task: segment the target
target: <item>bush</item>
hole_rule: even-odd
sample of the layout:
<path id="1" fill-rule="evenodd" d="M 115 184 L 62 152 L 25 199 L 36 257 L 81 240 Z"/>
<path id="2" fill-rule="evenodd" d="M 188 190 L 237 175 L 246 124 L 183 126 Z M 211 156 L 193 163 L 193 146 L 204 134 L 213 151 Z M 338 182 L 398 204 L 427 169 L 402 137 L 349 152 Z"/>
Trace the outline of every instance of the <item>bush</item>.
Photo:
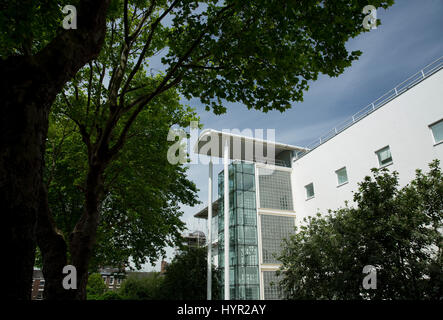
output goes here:
<path id="1" fill-rule="evenodd" d="M 146 277 L 138 277 L 134 275 L 129 275 L 128 278 L 123 281 L 119 294 L 125 299 L 132 300 L 156 300 L 160 299 L 159 293 L 161 285 L 163 280 L 162 276 L 158 273 L 153 272 Z"/>
<path id="2" fill-rule="evenodd" d="M 105 285 L 101 275 L 98 273 L 94 273 L 90 275 L 88 279 L 88 283 L 86 288 L 87 294 L 87 299 L 90 300 L 98 300 L 98 298 L 106 292 L 106 285 Z"/>
<path id="3" fill-rule="evenodd" d="M 430 173 L 424 174 L 417 169 L 416 177 L 410 184 L 400 189 L 398 185 L 398 173 L 391 173 L 386 169 L 373 169 L 373 177 L 366 177 L 359 185 L 359 189 L 354 196 L 355 207 L 346 206 L 324 216 L 311 217 L 306 220 L 307 225 L 303 227 L 285 243 L 285 247 L 280 258 L 283 264 L 280 274 L 283 278 L 280 284 L 287 298 L 294 299 L 443 299 L 443 235 L 443 174 L 436 159 L 430 166 Z M 363 279 L 366 275 L 361 273 L 365 265 L 373 265 L 376 269 L 377 288 L 373 290 L 365 290 L 362 286 Z"/>
<path id="4" fill-rule="evenodd" d="M 107 291 L 102 295 L 100 300 L 123 300 L 123 297 L 120 295 L 119 291 Z"/>
<path id="5" fill-rule="evenodd" d="M 161 296 L 163 299 L 186 300 L 206 300 L 207 296 L 207 253 L 206 248 L 185 248 L 181 253 L 176 256 L 166 270 L 164 281 L 161 290 Z M 220 298 L 221 289 L 220 284 L 220 272 L 213 267 L 212 273 L 213 277 L 212 282 L 212 298 L 215 300 Z"/>

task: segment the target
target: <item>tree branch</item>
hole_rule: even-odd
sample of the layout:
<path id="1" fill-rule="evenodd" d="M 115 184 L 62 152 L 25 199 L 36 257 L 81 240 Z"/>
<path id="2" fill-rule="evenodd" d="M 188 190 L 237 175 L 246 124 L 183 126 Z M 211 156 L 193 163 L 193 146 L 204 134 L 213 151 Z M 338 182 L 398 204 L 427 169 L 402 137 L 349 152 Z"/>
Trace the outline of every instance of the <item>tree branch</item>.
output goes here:
<path id="1" fill-rule="evenodd" d="M 90 136 L 87 132 L 86 127 L 76 119 L 68 114 L 69 113 L 62 112 L 77 125 L 82 136 L 82 139 L 87 146 L 88 151 L 89 153 L 91 149 Z M 67 98 L 65 93 L 63 92 L 62 91 L 63 98 L 64 96 L 65 101 L 72 110 L 72 106 Z"/>
<path id="2" fill-rule="evenodd" d="M 170 88 L 174 85 L 176 85 L 176 81 L 180 82 L 183 74 L 175 79 L 175 80 L 168 84 L 168 81 L 173 77 L 175 73 L 183 63 L 183 62 L 187 60 L 200 43 L 209 28 L 209 24 L 214 22 L 209 20 L 208 23 L 204 29 L 200 34 L 194 41 L 183 56 L 179 58 L 178 62 L 174 66 L 167 74 L 162 81 L 158 87 L 152 93 L 147 96 L 143 96 L 137 99 L 124 110 L 127 111 L 133 107 L 138 105 L 138 106 L 131 115 L 125 125 L 116 143 L 109 151 L 110 155 L 113 156 L 118 152 L 123 145 L 126 139 L 126 136 L 132 124 L 145 105 L 151 101 L 156 96 Z M 234 7 L 234 3 L 221 9 L 217 15 L 216 20 L 220 18 L 223 14 L 225 12 Z"/>
<path id="3" fill-rule="evenodd" d="M 147 18 L 150 17 L 155 7 L 156 3 L 156 1 L 152 1 L 150 6 L 146 12 L 143 16 L 143 17 L 133 33 L 130 36 L 129 34 L 129 39 L 131 42 L 137 37 Z"/>
<path id="4" fill-rule="evenodd" d="M 128 88 L 130 83 L 140 68 L 141 64 L 152 41 L 155 31 L 157 27 L 165 16 L 169 14 L 169 13 L 180 0 L 175 0 L 163 13 L 161 16 L 157 18 L 151 26 L 151 30 L 148 36 L 148 38 L 144 46 L 142 51 L 139 56 L 136 64 L 130 73 L 121 92 L 119 104 L 122 108 L 124 104 L 124 96 Z"/>
<path id="5" fill-rule="evenodd" d="M 129 36 L 128 38 L 129 33 L 128 16 L 128 0 L 124 0 L 124 39 L 127 44 L 129 41 Z"/>
<path id="6" fill-rule="evenodd" d="M 92 84 L 93 76 L 93 66 L 91 60 L 89 63 L 90 70 L 90 74 L 88 88 L 88 96 L 87 100 L 86 115 L 87 116 L 89 115 L 89 111 L 91 99 Z"/>
<path id="7" fill-rule="evenodd" d="M 216 70 L 220 70 L 225 69 L 225 66 L 207 66 L 192 64 L 184 64 L 183 67 L 188 68 L 195 69 L 199 69 Z"/>

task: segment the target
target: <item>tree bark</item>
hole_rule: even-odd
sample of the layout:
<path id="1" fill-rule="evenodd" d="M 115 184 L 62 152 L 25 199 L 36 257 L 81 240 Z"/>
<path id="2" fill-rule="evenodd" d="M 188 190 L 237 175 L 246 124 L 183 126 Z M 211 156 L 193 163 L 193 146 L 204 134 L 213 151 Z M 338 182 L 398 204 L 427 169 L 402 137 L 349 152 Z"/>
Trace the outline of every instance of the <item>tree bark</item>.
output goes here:
<path id="1" fill-rule="evenodd" d="M 37 217 L 37 226 L 36 233 L 40 250 L 42 255 L 43 271 L 45 282 L 44 299 L 49 300 L 61 300 L 74 299 L 75 293 L 71 290 L 65 290 L 62 286 L 63 279 L 65 275 L 62 272 L 64 266 L 68 265 L 67 252 L 67 245 L 65 240 L 61 233 L 58 232 L 50 212 L 47 199 L 47 191 L 45 186 L 42 183 L 40 197 L 40 205 Z"/>
<path id="2" fill-rule="evenodd" d="M 103 174 L 105 166 L 105 161 L 94 161 L 94 164 L 90 165 L 86 183 L 84 210 L 80 219 L 70 237 L 70 243 L 71 263 L 76 267 L 77 273 L 77 281 L 78 287 L 75 298 L 81 300 L 86 299 L 86 287 L 88 279 L 88 270 L 89 262 L 93 252 L 96 241 L 96 235 L 100 217 L 99 212 L 100 205 L 103 199 L 104 191 Z"/>
<path id="3" fill-rule="evenodd" d="M 14 74 L 2 72 L 2 79 L 0 83 L 2 102 L 0 121 L 0 211 L 4 217 L 2 225 L 7 240 L 2 251 L 12 274 L 5 278 L 6 283 L 4 293 L 9 299 L 30 299 L 35 249 L 35 230 L 36 214 L 39 203 L 39 191 L 42 174 L 42 154 L 47 128 L 47 120 L 48 112 L 39 108 L 34 102 L 26 84 L 34 80 L 26 79 L 24 86 L 20 87 L 14 78 Z M 15 66 L 14 71 L 26 75 L 26 64 L 14 60 Z M 4 71 L 7 67 L 3 61 L 0 70 Z M 8 80 L 16 86 L 8 85 L 7 80 Z"/>
<path id="4" fill-rule="evenodd" d="M 62 89 L 66 82 L 70 80 L 84 64 L 96 57 L 99 53 L 104 40 L 106 24 L 106 14 L 109 0 L 82 0 L 77 8 L 78 20 L 78 29 L 61 31 L 47 46 L 34 56 L 12 56 L 4 60 L 0 60 L 0 95 L 2 99 L 0 108 L 0 211 L 4 217 L 2 225 L 7 240 L 3 245 L 4 260 L 8 262 L 8 266 L 12 273 L 6 278 L 3 293 L 9 299 L 30 299 L 36 240 L 36 230 L 37 213 L 46 206 L 40 203 L 41 197 L 46 194 L 42 189 L 42 176 L 44 161 L 44 154 L 50 108 L 56 96 Z M 46 263 L 43 272 L 48 272 L 50 258 Z M 51 222 L 47 221 L 43 224 L 48 228 Z M 57 241 L 53 246 L 61 250 Z M 54 230 L 47 235 L 52 239 Z"/>

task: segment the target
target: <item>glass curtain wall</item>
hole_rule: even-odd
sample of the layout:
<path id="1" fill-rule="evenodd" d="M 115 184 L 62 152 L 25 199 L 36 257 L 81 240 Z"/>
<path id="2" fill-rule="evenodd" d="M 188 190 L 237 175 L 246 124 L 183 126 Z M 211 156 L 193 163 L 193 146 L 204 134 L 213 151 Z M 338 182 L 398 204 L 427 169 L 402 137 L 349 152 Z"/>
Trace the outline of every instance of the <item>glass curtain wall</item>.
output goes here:
<path id="1" fill-rule="evenodd" d="M 233 300 L 246 299 L 259 299 L 259 274 L 257 229 L 256 196 L 255 185 L 254 164 L 241 162 L 233 162 L 229 167 L 229 188 L 230 206 L 229 210 L 230 218 L 230 251 L 229 255 L 230 283 L 230 298 Z M 219 242 L 218 251 L 219 267 L 224 268 L 224 174 L 222 170 L 218 176 L 218 191 L 220 199 L 219 206 L 218 222 Z M 222 272 L 222 281 L 224 281 L 224 272 Z M 222 284 L 222 297 L 224 288 Z"/>

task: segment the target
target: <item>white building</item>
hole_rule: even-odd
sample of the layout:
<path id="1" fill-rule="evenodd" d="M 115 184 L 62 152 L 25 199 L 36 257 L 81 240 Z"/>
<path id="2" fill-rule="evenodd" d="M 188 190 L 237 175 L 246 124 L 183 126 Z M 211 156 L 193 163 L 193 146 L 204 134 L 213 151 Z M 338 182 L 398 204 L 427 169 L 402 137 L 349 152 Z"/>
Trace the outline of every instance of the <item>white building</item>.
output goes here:
<path id="1" fill-rule="evenodd" d="M 397 94 L 392 89 L 381 101 L 381 105 L 373 112 L 371 104 L 360 113 L 354 116 L 355 122 L 349 121 L 351 125 L 305 155 L 293 161 L 292 170 L 292 179 L 298 224 L 305 217 L 319 212 L 324 213 L 329 209 L 336 209 L 344 204 L 345 200 L 352 202 L 352 192 L 358 189 L 358 182 L 371 173 L 370 168 L 388 167 L 392 171 L 396 170 L 399 174 L 400 185 L 404 186 L 414 178 L 416 169 L 428 170 L 428 164 L 435 159 L 443 159 L 443 70 L 441 70 L 443 59 L 440 58 L 428 74 L 419 72 L 397 90 Z M 388 158 L 383 161 L 384 156 Z"/>
<path id="2" fill-rule="evenodd" d="M 414 178 L 416 169 L 427 170 L 429 163 L 436 159 L 443 160 L 443 56 L 391 90 L 308 147 L 299 147 L 209 130 L 201 134 L 196 147 L 198 153 L 226 159 L 225 169 L 219 174 L 218 187 L 219 199 L 213 202 L 211 190 L 207 203 L 214 203 L 196 214 L 197 218 L 213 217 L 208 224 L 211 245 L 208 254 L 219 267 L 229 264 L 224 273 L 225 284 L 224 289 L 225 299 L 275 299 L 280 297 L 276 287 L 269 285 L 277 280 L 275 272 L 280 266 L 277 258 L 282 239 L 286 238 L 293 232 L 295 224 L 300 224 L 305 217 L 344 206 L 346 200 L 352 205 L 353 193 L 365 176 L 370 175 L 370 168 L 388 167 L 399 172 L 400 185 L 405 185 Z M 276 150 L 273 158 L 247 157 L 243 151 L 236 157 L 233 148 L 235 139 L 240 141 L 241 150 L 257 147 Z M 225 253 L 223 239 L 229 236 L 229 249 Z M 212 150 L 207 147 L 208 141 L 219 142 Z M 210 163 L 209 191 L 212 189 L 212 167 Z M 223 197 L 226 193 L 230 195 L 228 200 Z M 233 161 L 228 167 L 228 159 Z"/>

